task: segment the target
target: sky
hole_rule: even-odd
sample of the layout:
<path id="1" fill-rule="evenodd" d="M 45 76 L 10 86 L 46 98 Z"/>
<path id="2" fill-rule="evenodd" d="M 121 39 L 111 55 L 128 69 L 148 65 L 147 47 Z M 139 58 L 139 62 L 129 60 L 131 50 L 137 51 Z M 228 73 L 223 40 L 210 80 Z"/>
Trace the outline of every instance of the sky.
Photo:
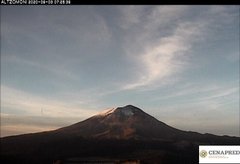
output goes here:
<path id="1" fill-rule="evenodd" d="M 239 6 L 224 5 L 220 6 L 208 5 L 201 6 L 161 5 L 157 6 L 145 5 L 132 6 L 128 5 L 120 6 L 83 6 L 1 6 L 1 136 L 5 136 L 49 130 L 69 125 L 81 121 L 106 109 L 131 104 L 140 108 L 151 115 L 173 127 L 183 130 L 221 135 L 240 136 L 239 115 L 239 24 L 240 14 Z"/>

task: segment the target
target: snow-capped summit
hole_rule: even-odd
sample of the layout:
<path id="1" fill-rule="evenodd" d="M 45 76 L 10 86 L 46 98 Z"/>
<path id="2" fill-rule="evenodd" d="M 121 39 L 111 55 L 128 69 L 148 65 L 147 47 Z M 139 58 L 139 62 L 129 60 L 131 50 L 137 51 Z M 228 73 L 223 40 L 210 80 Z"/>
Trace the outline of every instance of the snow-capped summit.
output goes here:
<path id="1" fill-rule="evenodd" d="M 127 115 L 131 114 L 129 113 L 134 114 L 136 112 L 140 112 L 141 111 L 142 113 L 141 109 L 138 108 L 132 105 L 128 105 L 123 107 L 118 107 L 117 109 L 121 112 L 125 113 Z"/>
<path id="2" fill-rule="evenodd" d="M 96 116 L 101 116 L 99 117 L 106 116 L 107 116 L 111 114 L 120 115 L 128 116 L 128 117 L 132 116 L 136 113 L 139 112 L 143 112 L 142 110 L 132 105 L 126 105 L 128 106 L 113 108 L 107 109 L 95 115 Z"/>

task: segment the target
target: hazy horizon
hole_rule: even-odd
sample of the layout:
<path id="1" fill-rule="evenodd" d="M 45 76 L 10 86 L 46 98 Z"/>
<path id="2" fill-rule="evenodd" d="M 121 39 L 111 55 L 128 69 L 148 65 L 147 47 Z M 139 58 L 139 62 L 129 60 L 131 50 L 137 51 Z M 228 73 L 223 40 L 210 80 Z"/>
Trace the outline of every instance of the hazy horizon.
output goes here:
<path id="1" fill-rule="evenodd" d="M 240 113 L 239 108 L 239 25 L 240 13 L 239 6 L 224 5 L 220 6 L 211 5 L 195 6 L 168 5 L 150 6 L 145 5 L 131 6 L 127 5 L 121 6 L 86 6 L 1 6 L 1 136 L 11 135 L 50 130 L 69 125 L 83 120 L 107 108 L 123 106 L 131 104 L 142 109 L 159 120 L 173 127 L 183 130 L 221 135 L 240 136 L 239 117 Z"/>

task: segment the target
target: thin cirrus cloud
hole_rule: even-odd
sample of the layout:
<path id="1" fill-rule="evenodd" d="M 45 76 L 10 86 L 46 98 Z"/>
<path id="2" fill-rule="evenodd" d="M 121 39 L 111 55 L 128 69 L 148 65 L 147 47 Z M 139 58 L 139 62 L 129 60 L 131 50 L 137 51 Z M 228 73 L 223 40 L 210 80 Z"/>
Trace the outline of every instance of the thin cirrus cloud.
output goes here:
<path id="1" fill-rule="evenodd" d="M 199 85 L 195 85 L 189 84 L 184 86 L 178 85 L 182 87 L 180 87 L 171 92 L 170 92 L 162 97 L 156 98 L 152 100 L 157 101 L 170 99 L 174 99 L 184 97 L 182 98 L 188 97 L 192 97 L 192 99 L 188 100 L 191 101 L 195 100 L 195 102 L 200 102 L 206 100 L 215 99 L 232 96 L 234 95 L 239 96 L 238 94 L 239 88 L 238 86 L 230 86 L 232 85 L 224 86 L 225 85 L 219 86 L 213 85 L 205 86 L 198 84 Z M 236 99 L 234 100 L 237 100 L 237 96 Z M 201 90 L 198 89 L 201 88 Z"/>
<path id="2" fill-rule="evenodd" d="M 229 12 L 227 8 L 219 6 L 192 8 L 188 6 L 170 7 L 163 6 L 159 7 L 153 8 L 146 17 L 142 12 L 144 7 L 137 7 L 132 10 L 130 6 L 128 10 L 124 8 L 124 15 L 130 15 L 123 24 L 129 26 L 128 31 L 135 27 L 137 31 L 125 38 L 126 43 L 125 48 L 129 58 L 136 64 L 136 71 L 134 75 L 134 80 L 130 79 L 121 87 L 124 89 L 138 89 L 148 88 L 152 89 L 164 85 L 162 84 L 176 83 L 177 79 L 180 78 L 182 73 L 189 68 L 198 66 L 202 66 L 197 63 L 191 63 L 194 56 L 194 49 L 198 44 L 202 45 L 204 41 L 208 40 L 210 37 L 215 38 L 214 33 L 216 28 L 220 28 L 236 21 L 237 16 L 234 14 Z M 217 55 L 227 57 L 232 55 L 221 54 Z M 194 16 L 190 18 L 189 17 L 190 12 Z M 223 18 L 229 18 L 227 19 L 221 19 Z M 216 33 L 215 35 L 221 35 Z M 212 47 L 216 48 L 215 45 Z"/>
<path id="3" fill-rule="evenodd" d="M 161 80 L 165 79 L 172 75 L 182 71 L 186 65 L 186 59 L 188 55 L 192 43 L 199 34 L 202 29 L 195 24 L 191 23 L 184 23 L 186 24 L 181 24 L 177 27 L 172 35 L 162 38 L 158 41 L 157 45 L 150 45 L 146 49 L 144 53 L 139 56 L 139 61 L 142 65 L 145 71 L 141 76 L 140 74 L 139 80 L 129 84 L 124 87 L 126 89 L 132 89 L 143 86 L 153 85 Z"/>

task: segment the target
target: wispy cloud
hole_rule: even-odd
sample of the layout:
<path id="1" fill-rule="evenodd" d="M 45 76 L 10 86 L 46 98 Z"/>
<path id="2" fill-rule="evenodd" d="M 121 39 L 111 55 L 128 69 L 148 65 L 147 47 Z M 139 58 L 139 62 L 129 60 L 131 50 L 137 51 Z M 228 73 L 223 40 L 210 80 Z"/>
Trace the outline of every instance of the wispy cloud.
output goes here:
<path id="1" fill-rule="evenodd" d="M 154 86 L 154 84 L 159 83 L 171 76 L 182 71 L 186 67 L 187 63 L 186 61 L 188 56 L 190 55 L 189 52 L 193 43 L 197 40 L 198 36 L 200 35 L 203 24 L 186 22 L 178 25 L 178 26 L 171 35 L 161 38 L 155 42 L 151 44 L 146 46 L 143 54 L 138 55 L 138 60 L 141 65 L 143 69 L 140 75 L 137 80 L 123 87 L 126 89 L 133 89 L 139 87 L 151 85 Z"/>
<path id="2" fill-rule="evenodd" d="M 143 6 L 130 6 L 125 8 L 121 8 L 122 18 L 120 22 L 120 27 L 123 27 L 123 33 L 128 33 L 123 38 L 124 43 L 123 48 L 127 55 L 128 60 L 132 61 L 133 68 L 128 72 L 132 74 L 132 78 L 126 79 L 125 83 L 120 87 L 124 90 L 154 88 L 173 81 L 177 79 L 179 73 L 183 72 L 188 66 L 192 48 L 196 42 L 204 38 L 203 32 L 208 21 L 197 17 L 194 19 L 185 19 L 186 14 L 188 14 L 191 8 L 188 6 L 171 6 L 173 7 L 165 6 L 149 7 Z"/>
<path id="3" fill-rule="evenodd" d="M 209 39 L 210 36 L 214 38 L 212 34 L 216 29 L 219 29 L 225 26 L 229 23 L 235 21 L 236 14 L 230 12 L 229 8 L 225 7 L 217 6 L 208 7 L 204 6 L 199 7 L 181 6 L 164 6 L 144 8 L 144 6 L 138 7 L 131 6 L 122 10 L 123 18 L 120 23 L 124 25 L 124 29 L 131 31 L 124 39 L 125 45 L 124 43 L 125 50 L 128 55 L 129 60 L 132 60 L 132 64 L 135 65 L 135 71 L 132 75 L 132 78 L 126 79 L 125 83 L 120 87 L 124 90 L 137 89 L 143 90 L 156 88 L 165 84 L 175 83 L 181 77 L 181 73 L 183 73 L 192 67 L 203 67 L 203 64 L 199 63 L 191 63 L 193 58 L 192 54 L 194 54 L 193 49 L 198 46 L 203 44 L 204 41 Z M 192 16 L 188 17 L 190 13 Z"/>
<path id="4" fill-rule="evenodd" d="M 198 102 L 206 100 L 215 99 L 223 97 L 227 97 L 238 93 L 239 91 L 239 86 L 229 85 L 209 85 L 207 86 L 200 83 L 197 84 L 197 83 L 192 84 L 188 83 L 189 84 L 184 84 L 180 85 L 172 91 L 172 90 L 167 93 L 167 95 L 163 94 L 162 97 L 155 97 L 153 100 L 155 101 L 176 99 L 188 97 L 190 97 L 192 98 L 188 101 L 193 101 L 193 100 Z"/>

